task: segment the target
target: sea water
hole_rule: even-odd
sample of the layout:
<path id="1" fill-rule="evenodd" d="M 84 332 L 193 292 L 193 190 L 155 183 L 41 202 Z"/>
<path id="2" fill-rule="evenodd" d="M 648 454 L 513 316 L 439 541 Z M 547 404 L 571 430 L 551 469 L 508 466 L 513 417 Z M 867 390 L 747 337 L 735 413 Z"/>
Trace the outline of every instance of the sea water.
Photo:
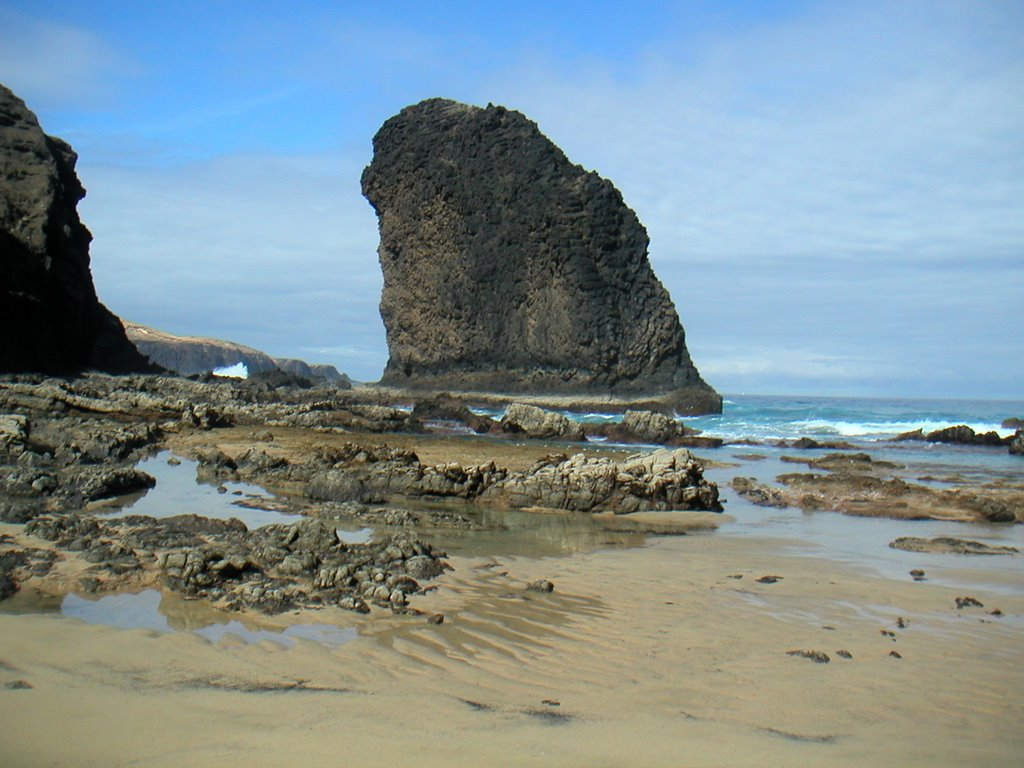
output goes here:
<path id="1" fill-rule="evenodd" d="M 1013 434 L 1014 430 L 1000 426 L 1003 420 L 1013 417 L 1024 418 L 1024 401 L 949 400 L 730 395 L 723 399 L 723 413 L 682 419 L 687 425 L 730 441 L 791 439 L 805 436 L 820 440 L 852 439 L 871 442 L 889 440 L 902 433 L 920 429 L 927 432 L 964 423 L 979 433 L 994 431 L 1004 437 Z"/>

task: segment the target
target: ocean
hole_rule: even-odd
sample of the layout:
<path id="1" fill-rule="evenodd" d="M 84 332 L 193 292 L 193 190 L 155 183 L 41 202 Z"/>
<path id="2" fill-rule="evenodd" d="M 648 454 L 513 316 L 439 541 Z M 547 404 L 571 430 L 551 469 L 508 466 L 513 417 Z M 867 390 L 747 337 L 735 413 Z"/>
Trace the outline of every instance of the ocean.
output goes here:
<path id="1" fill-rule="evenodd" d="M 927 432 L 963 423 L 978 432 L 994 431 L 1005 437 L 1015 431 L 1000 424 L 1010 417 L 1024 418 L 1024 401 L 950 400 L 817 397 L 794 396 L 731 395 L 724 398 L 722 414 L 682 419 L 686 424 L 727 440 L 770 440 L 791 439 L 805 436 L 820 440 L 845 440 L 869 443 L 889 440 L 902 433 L 920 429 Z"/>

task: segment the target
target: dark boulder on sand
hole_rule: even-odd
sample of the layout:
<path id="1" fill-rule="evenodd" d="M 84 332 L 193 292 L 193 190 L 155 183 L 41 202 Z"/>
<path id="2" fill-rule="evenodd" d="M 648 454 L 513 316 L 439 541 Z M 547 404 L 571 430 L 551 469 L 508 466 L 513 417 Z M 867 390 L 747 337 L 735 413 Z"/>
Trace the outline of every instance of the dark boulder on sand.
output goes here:
<path id="1" fill-rule="evenodd" d="M 116 373 L 155 370 L 128 340 L 118 319 L 98 301 L 90 272 L 89 249 L 91 234 L 79 219 L 76 206 L 86 193 L 75 172 L 77 156 L 68 144 L 43 132 L 36 117 L 10 89 L 0 85 L 0 290 L 0 372 L 40 372 L 64 374 L 93 369 Z"/>
<path id="2" fill-rule="evenodd" d="M 391 355 L 382 379 L 385 384 L 422 389 L 560 394 L 600 393 L 626 397 L 667 397 L 680 412 L 720 412 L 722 399 L 702 380 L 687 351 L 684 333 L 673 303 L 648 263 L 648 233 L 611 182 L 574 164 L 522 114 L 500 107 L 479 108 L 441 99 L 431 99 L 406 108 L 386 122 L 374 137 L 374 158 L 362 175 L 362 190 L 378 214 L 380 233 L 379 255 L 384 281 L 380 307 Z"/>

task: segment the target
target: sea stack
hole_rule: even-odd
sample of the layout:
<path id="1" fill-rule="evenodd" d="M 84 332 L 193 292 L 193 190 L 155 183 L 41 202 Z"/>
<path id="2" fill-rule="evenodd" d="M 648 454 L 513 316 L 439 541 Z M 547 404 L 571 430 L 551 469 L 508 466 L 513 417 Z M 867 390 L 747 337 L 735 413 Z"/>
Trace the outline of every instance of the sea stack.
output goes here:
<path id="1" fill-rule="evenodd" d="M 673 303 L 648 264 L 648 233 L 611 182 L 576 165 L 523 114 L 497 106 L 475 107 L 443 99 L 430 99 L 404 109 L 385 123 L 373 139 L 374 157 L 362 176 L 362 190 L 379 217 L 379 255 L 384 281 L 380 309 L 385 326 L 390 357 L 381 383 L 408 388 L 587 396 L 606 395 L 627 399 L 658 398 L 683 413 L 719 412 L 722 398 L 702 380 L 687 351 L 684 332 Z"/>
<path id="2" fill-rule="evenodd" d="M 118 319 L 98 301 L 89 269 L 90 232 L 79 220 L 76 205 L 86 193 L 75 172 L 77 155 L 65 141 L 44 134 L 37 119 L 20 98 L 0 84 L 0 310 L 0 372 L 38 372 L 63 374 L 92 369 L 114 373 L 154 370 L 129 341 Z"/>

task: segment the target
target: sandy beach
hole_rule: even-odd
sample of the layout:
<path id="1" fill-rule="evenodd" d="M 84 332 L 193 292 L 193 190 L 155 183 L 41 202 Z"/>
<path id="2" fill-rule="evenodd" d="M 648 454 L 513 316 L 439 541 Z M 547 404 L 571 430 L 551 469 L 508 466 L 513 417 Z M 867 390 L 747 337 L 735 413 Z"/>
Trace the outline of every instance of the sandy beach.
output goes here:
<path id="1" fill-rule="evenodd" d="M 443 625 L 377 611 L 365 618 L 334 610 L 258 621 L 330 622 L 358 628 L 358 638 L 338 647 L 299 640 L 291 649 L 269 641 L 249 644 L 229 634 L 214 644 L 192 633 L 118 629 L 47 614 L 0 615 L 0 705 L 7 725 L 1 748 L 5 765 L 200 765 L 389 764 L 401 761 L 447 766 L 510 765 L 673 766 L 768 765 L 1009 765 L 1022 753 L 1024 708 L 1024 598 L 1015 592 L 882 579 L 802 553 L 790 542 L 728 538 L 716 534 L 653 538 L 647 545 L 553 558 L 450 558 L 454 567 L 416 607 L 446 616 Z M 786 652 L 819 649 L 831 658 L 826 664 Z M 535 578 L 554 582 L 552 594 L 525 590 Z M 985 606 L 956 610 L 955 598 L 972 595 Z M 758 583 L 765 574 L 783 577 L 774 583 Z"/>

